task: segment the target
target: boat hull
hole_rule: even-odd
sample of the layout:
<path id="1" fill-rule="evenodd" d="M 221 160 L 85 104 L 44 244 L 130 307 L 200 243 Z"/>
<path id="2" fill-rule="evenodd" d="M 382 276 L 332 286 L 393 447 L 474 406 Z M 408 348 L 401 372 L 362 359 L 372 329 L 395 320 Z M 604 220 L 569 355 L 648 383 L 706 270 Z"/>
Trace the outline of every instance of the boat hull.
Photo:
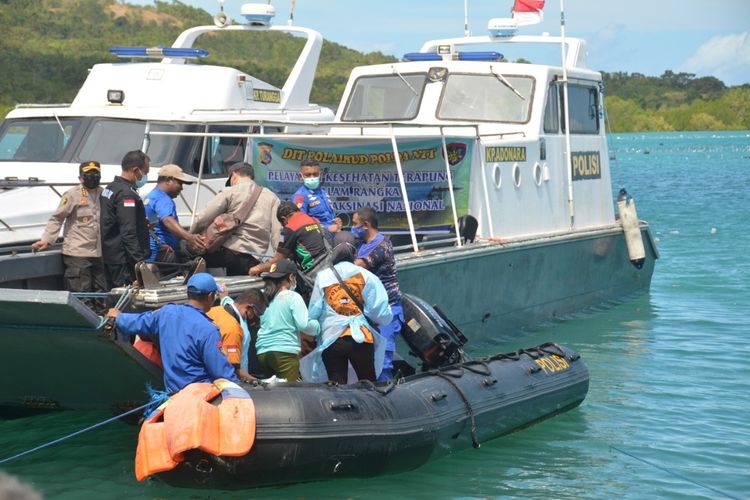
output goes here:
<path id="1" fill-rule="evenodd" d="M 630 262 L 624 237 L 621 228 L 593 231 L 505 244 L 470 244 L 463 248 L 435 249 L 418 256 L 402 259 L 397 268 L 401 289 L 439 306 L 460 329 L 471 334 L 471 344 L 513 337 L 523 330 L 593 308 L 618 303 L 648 291 L 658 253 L 646 225 L 641 228 L 647 258 L 640 269 Z"/>
<path id="2" fill-rule="evenodd" d="M 5 381 L 0 392 L 0 418 L 18 417 L 46 411 L 69 409 L 96 410 L 111 410 L 118 413 L 139 405 L 148 399 L 147 386 L 161 387 L 162 374 L 127 342 L 105 336 L 97 328 L 100 318 L 68 292 L 0 289 L 0 351 L 3 355 L 0 365 L 0 380 Z"/>
<path id="3" fill-rule="evenodd" d="M 246 386 L 254 402 L 257 423 L 255 441 L 250 452 L 242 457 L 217 457 L 198 450 L 187 452 L 185 461 L 169 472 L 157 474 L 163 481 L 178 486 L 231 489 L 347 477 L 365 477 L 414 469 L 435 458 L 509 433 L 577 406 L 584 400 L 589 384 L 588 370 L 577 354 L 563 347 L 549 344 L 515 354 L 498 356 L 494 359 L 457 365 L 403 379 L 395 386 L 364 384 L 345 386 L 286 384 L 269 388 Z"/>

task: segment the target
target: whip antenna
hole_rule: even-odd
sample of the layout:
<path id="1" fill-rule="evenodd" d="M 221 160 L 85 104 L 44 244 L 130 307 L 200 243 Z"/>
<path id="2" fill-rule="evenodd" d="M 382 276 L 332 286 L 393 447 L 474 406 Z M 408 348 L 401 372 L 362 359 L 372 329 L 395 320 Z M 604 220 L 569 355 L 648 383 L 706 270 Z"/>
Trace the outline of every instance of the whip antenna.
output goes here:
<path id="1" fill-rule="evenodd" d="M 469 37 L 471 35 L 468 24 L 468 0 L 464 0 L 464 35 L 465 37 Z"/>

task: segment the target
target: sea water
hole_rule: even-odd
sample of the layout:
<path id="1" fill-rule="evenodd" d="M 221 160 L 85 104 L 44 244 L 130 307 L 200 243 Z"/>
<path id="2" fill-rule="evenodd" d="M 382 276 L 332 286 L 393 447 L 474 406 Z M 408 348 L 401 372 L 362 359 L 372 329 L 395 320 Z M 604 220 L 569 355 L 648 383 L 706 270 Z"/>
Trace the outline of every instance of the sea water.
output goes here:
<path id="1" fill-rule="evenodd" d="M 580 352 L 592 375 L 588 396 L 579 408 L 508 436 L 484 443 L 479 450 L 466 449 L 410 472 L 361 480 L 342 480 L 240 491 L 174 489 L 157 481 L 137 483 L 132 473 L 137 427 L 118 421 L 0 467 L 28 482 L 49 498 L 469 498 L 484 497 L 557 498 L 713 498 L 750 496 L 750 220 L 750 132 L 617 134 L 610 138 L 613 190 L 624 186 L 635 197 L 639 216 L 649 221 L 660 251 L 650 294 L 606 310 L 594 311 L 514 337 L 504 332 L 503 340 L 472 354 L 487 354 L 555 340 Z M 0 422 L 0 459 L 108 418 L 104 413 L 66 412 Z"/>

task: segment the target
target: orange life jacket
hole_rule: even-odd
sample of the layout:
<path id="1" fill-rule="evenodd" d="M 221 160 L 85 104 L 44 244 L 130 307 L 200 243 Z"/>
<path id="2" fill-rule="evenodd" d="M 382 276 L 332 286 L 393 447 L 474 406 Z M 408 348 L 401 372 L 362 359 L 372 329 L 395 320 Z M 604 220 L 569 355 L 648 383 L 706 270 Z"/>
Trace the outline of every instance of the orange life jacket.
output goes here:
<path id="1" fill-rule="evenodd" d="M 183 452 L 193 449 L 199 449 L 218 456 L 243 456 L 249 452 L 254 442 L 256 428 L 254 404 L 248 393 L 236 384 L 224 379 L 219 379 L 212 383 L 193 383 L 184 388 L 159 407 L 141 426 L 135 460 L 135 476 L 139 482 L 154 474 L 170 470 L 184 460 Z M 221 394 L 222 400 L 217 406 L 210 402 Z"/>
<path id="2" fill-rule="evenodd" d="M 139 338 L 134 342 L 133 347 L 138 351 L 145 357 L 154 364 L 160 368 L 164 369 L 163 368 L 160 352 L 154 343 L 150 341 L 143 340 Z"/>

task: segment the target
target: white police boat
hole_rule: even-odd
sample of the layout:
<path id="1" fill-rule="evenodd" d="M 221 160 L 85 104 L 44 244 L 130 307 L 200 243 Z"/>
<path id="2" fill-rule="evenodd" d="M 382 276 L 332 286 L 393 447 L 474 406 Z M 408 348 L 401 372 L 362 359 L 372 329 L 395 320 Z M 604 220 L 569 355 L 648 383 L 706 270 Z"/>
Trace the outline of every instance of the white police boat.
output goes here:
<path id="1" fill-rule="evenodd" d="M 292 193 L 299 184 L 296 174 L 300 159 L 316 158 L 326 173 L 323 180 L 337 212 L 345 218 L 363 204 L 378 210 L 381 232 L 389 233 L 397 245 L 400 288 L 441 306 L 460 327 L 472 332 L 472 339 L 489 339 L 648 291 L 658 251 L 647 224 L 637 219 L 633 199 L 621 190 L 615 214 L 605 125 L 602 76 L 588 67 L 586 43 L 581 39 L 561 36 L 517 34 L 530 17 L 540 17 L 543 0 L 516 2 L 512 19 L 490 19 L 487 36 L 471 36 L 427 41 L 418 52 L 406 54 L 401 62 L 361 67 L 352 70 L 332 127 L 315 135 L 273 136 L 255 140 L 251 154 L 258 179 L 277 193 Z M 563 55 L 562 62 L 547 64 L 508 61 L 502 51 L 521 59 L 543 47 Z"/>

